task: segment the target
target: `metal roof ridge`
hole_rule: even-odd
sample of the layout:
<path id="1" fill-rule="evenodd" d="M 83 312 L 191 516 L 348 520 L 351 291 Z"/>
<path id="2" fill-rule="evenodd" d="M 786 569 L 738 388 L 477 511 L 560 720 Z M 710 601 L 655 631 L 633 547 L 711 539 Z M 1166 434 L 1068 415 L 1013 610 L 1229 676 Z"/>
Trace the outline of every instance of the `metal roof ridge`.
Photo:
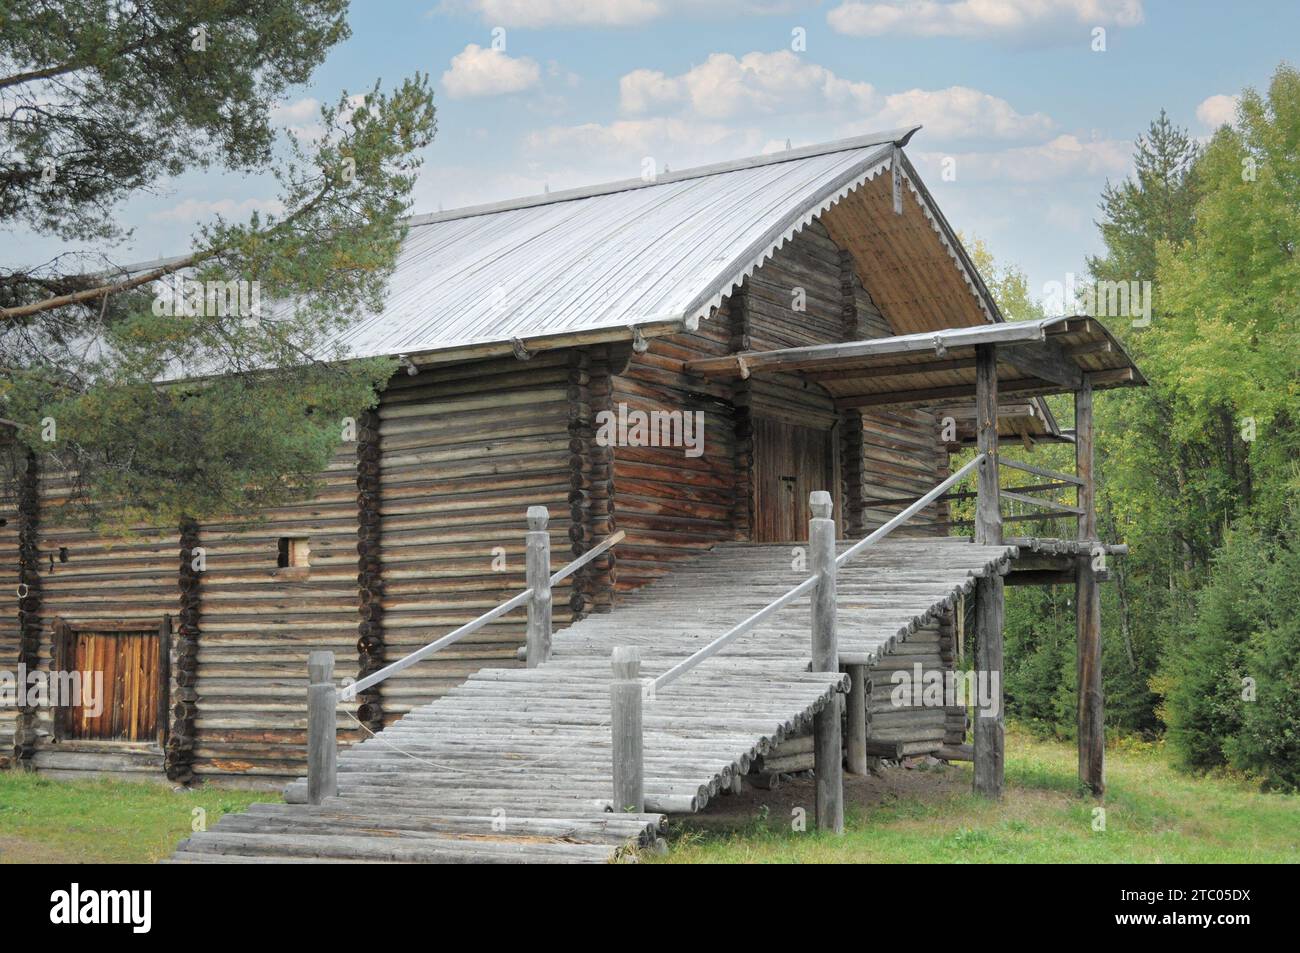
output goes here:
<path id="1" fill-rule="evenodd" d="M 656 177 L 652 182 L 637 178 L 595 184 L 578 188 L 463 207 L 440 212 L 406 216 L 399 221 L 406 227 L 416 227 L 443 222 L 627 191 L 764 166 L 889 143 L 903 147 L 922 126 L 917 125 L 816 144 L 764 155 L 753 156 L 685 169 Z M 102 274 L 132 274 L 167 266 L 190 257 L 186 254 L 160 257 L 126 264 L 107 270 Z"/>
<path id="2" fill-rule="evenodd" d="M 413 227 L 531 207 L 606 195 L 754 168 L 890 143 L 903 147 L 922 126 L 917 125 L 775 152 L 693 167 L 657 176 L 651 181 L 640 177 L 590 185 L 561 191 L 498 201 L 408 217 L 404 224 Z"/>

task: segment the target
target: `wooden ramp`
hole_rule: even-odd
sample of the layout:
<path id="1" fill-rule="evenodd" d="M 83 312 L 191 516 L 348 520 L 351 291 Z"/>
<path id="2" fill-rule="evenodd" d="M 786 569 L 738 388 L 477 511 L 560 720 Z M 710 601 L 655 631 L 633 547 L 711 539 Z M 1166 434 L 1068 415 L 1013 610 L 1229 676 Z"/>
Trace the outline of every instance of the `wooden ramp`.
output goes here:
<path id="1" fill-rule="evenodd" d="M 611 814 L 610 654 L 615 644 L 640 647 L 643 677 L 651 680 L 808 576 L 791 545 L 724 544 L 687 562 L 671 575 L 627 597 L 614 613 L 589 617 L 555 634 L 553 660 L 535 669 L 484 669 L 451 692 L 339 755 L 339 794 L 314 807 L 303 803 L 254 804 L 246 814 L 228 815 L 178 846 L 174 862 L 602 862 L 635 856 L 636 847 L 654 844 L 664 814 L 695 812 L 782 739 L 810 727 L 812 716 L 848 686 L 843 673 L 810 672 L 809 601 L 801 598 L 644 702 L 646 815 Z M 1017 550 L 1010 546 L 977 546 L 962 538 L 884 540 L 839 569 L 837 582 L 841 664 L 871 664 L 967 591 L 981 574 L 1007 571 Z M 303 781 L 286 788 L 286 800 L 305 800 Z"/>

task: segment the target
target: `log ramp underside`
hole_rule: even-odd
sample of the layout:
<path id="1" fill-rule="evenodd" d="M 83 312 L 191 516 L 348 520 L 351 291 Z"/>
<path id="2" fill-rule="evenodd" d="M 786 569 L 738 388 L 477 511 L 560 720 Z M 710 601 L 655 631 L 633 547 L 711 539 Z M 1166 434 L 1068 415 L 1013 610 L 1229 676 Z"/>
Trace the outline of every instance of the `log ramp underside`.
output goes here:
<path id="1" fill-rule="evenodd" d="M 694 813 L 785 738 L 807 730 L 814 714 L 848 686 L 844 673 L 810 672 L 809 600 L 798 600 L 644 702 L 646 814 L 611 814 L 610 654 L 615 644 L 640 647 L 643 677 L 653 679 L 807 577 L 793 545 L 725 543 L 683 565 L 675 573 L 625 597 L 615 612 L 586 618 L 555 634 L 552 661 L 536 668 L 484 668 L 442 699 L 409 712 L 401 721 L 340 753 L 338 794 L 315 807 L 304 803 L 253 804 L 247 813 L 225 815 L 209 830 L 180 843 L 173 862 L 599 862 L 635 858 L 637 848 L 654 844 L 666 813 Z M 1006 573 L 1017 550 L 1011 546 L 976 546 L 965 538 L 884 540 L 838 570 L 838 642 L 842 664 L 871 664 L 951 605 L 984 573 Z M 288 785 L 285 801 L 305 801 L 305 781 Z"/>

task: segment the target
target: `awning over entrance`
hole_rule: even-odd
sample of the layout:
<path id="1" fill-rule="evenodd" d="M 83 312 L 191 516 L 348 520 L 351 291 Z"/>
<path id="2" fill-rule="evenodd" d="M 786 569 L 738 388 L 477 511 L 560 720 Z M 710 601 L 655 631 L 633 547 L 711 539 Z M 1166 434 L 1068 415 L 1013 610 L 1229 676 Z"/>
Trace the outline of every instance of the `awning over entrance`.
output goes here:
<path id="1" fill-rule="evenodd" d="M 822 386 L 842 409 L 894 405 L 935 405 L 975 398 L 976 388 L 976 348 L 980 345 L 996 345 L 998 394 L 1001 401 L 1077 391 L 1088 377 L 1094 390 L 1143 385 L 1148 383 L 1115 337 L 1095 318 L 1062 316 L 1038 321 L 1002 323 L 851 342 L 736 354 L 687 362 L 686 371 L 712 378 L 744 378 L 758 374 L 792 374 Z"/>

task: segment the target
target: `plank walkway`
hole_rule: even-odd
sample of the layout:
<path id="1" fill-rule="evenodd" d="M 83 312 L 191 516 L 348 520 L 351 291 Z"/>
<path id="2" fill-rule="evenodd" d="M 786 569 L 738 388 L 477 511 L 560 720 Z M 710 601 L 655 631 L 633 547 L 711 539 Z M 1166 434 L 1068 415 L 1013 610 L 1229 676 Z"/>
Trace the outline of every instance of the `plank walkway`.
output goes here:
<path id="1" fill-rule="evenodd" d="M 646 815 L 611 814 L 610 655 L 615 644 L 640 647 L 643 678 L 656 677 L 807 577 L 806 568 L 794 569 L 791 545 L 722 544 L 623 600 L 615 613 L 591 616 L 555 634 L 552 661 L 535 669 L 482 669 L 451 692 L 339 755 L 339 795 L 315 807 L 303 803 L 255 804 L 181 843 L 173 862 L 600 862 L 635 857 L 637 848 L 654 845 L 666 814 L 696 812 L 781 740 L 809 728 L 813 715 L 848 685 L 842 673 L 810 672 L 809 599 L 799 600 L 644 702 Z M 977 546 L 962 538 L 887 539 L 839 569 L 837 584 L 841 663 L 870 664 L 973 587 L 977 575 L 1008 571 L 1015 546 Z M 287 787 L 285 800 L 304 800 L 304 781 Z"/>

